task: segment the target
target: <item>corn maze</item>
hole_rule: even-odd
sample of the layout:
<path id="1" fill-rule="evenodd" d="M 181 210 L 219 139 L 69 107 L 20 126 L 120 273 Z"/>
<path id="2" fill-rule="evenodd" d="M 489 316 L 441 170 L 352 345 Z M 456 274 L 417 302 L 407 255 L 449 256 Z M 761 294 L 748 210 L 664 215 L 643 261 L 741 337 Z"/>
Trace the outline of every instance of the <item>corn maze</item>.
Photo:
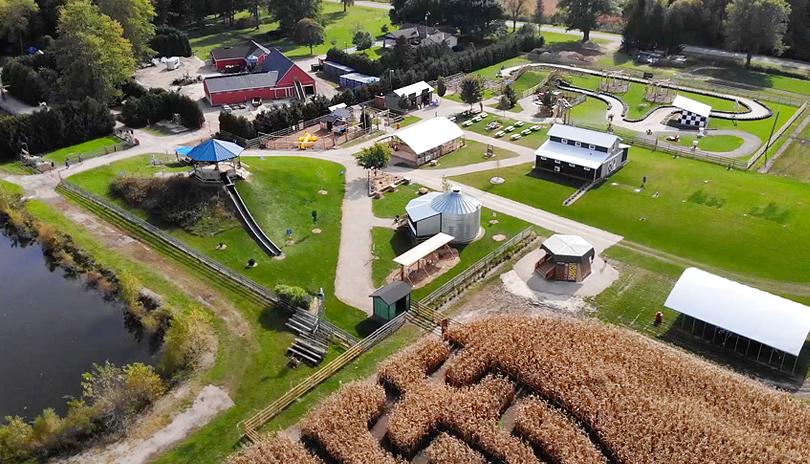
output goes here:
<path id="1" fill-rule="evenodd" d="M 285 434 L 269 437 L 233 456 L 228 464 L 276 463 L 421 464 L 547 463 L 552 464 L 690 464 L 708 462 L 731 464 L 797 464 L 810 462 L 810 408 L 784 394 L 632 332 L 595 321 L 552 317 L 503 316 L 448 326 L 445 341 L 431 335 L 379 364 L 376 377 L 345 385 L 306 416 L 297 427 L 301 435 L 294 440 Z"/>

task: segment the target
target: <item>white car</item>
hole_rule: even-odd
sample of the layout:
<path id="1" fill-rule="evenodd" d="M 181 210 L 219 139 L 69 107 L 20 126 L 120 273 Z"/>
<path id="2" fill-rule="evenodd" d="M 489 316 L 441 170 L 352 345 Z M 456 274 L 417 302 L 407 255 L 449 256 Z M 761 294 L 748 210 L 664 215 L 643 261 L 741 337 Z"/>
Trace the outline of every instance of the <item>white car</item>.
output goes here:
<path id="1" fill-rule="evenodd" d="M 497 138 L 502 137 L 507 133 L 503 131 L 500 131 L 496 133 L 493 135 Z"/>
<path id="2" fill-rule="evenodd" d="M 526 136 L 530 135 L 533 132 L 529 129 L 527 129 L 522 131 L 521 130 L 521 135 Z"/>
<path id="3" fill-rule="evenodd" d="M 537 131 L 541 130 L 541 126 L 537 125 L 533 125 L 530 129 L 532 130 L 530 131 Z"/>
<path id="4" fill-rule="evenodd" d="M 518 127 L 522 127 L 524 124 L 524 122 L 522 121 L 518 121 L 514 123 L 514 126 Z"/>
<path id="5" fill-rule="evenodd" d="M 479 114 L 479 117 L 482 118 L 486 118 L 488 115 L 488 113 L 484 112 L 483 112 Z"/>
<path id="6" fill-rule="evenodd" d="M 481 121 L 482 119 L 480 115 L 475 117 L 471 120 L 474 122 L 476 122 L 476 123 Z"/>
<path id="7" fill-rule="evenodd" d="M 510 138 L 510 140 L 519 140 L 521 137 L 521 135 L 519 134 L 513 134 Z"/>
<path id="8" fill-rule="evenodd" d="M 465 127 L 469 127 L 472 126 L 473 122 L 472 120 L 467 120 L 469 121 L 465 121 L 462 125 Z"/>
<path id="9" fill-rule="evenodd" d="M 507 126 L 505 129 L 506 132 L 513 132 L 515 129 L 515 127 L 513 126 Z"/>

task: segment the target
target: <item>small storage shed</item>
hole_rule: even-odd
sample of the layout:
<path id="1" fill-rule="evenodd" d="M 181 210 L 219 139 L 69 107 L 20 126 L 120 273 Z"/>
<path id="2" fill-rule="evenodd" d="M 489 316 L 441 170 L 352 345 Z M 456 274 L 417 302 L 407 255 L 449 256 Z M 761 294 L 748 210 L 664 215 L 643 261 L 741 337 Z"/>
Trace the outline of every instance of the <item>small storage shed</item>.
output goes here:
<path id="1" fill-rule="evenodd" d="M 420 197 L 411 200 L 406 207 L 409 231 L 413 239 L 418 242 L 429 238 L 441 232 L 455 237 L 451 243 L 460 244 L 472 242 L 478 235 L 480 228 L 482 204 L 477 198 L 462 192 L 458 187 L 454 187 L 450 192 L 432 192 Z"/>
<path id="2" fill-rule="evenodd" d="M 386 96 L 386 108 L 400 110 L 399 99 L 404 96 L 410 100 L 412 107 L 429 104 L 432 100 L 434 88 L 425 82 L 421 81 L 395 90 Z"/>
<path id="3" fill-rule="evenodd" d="M 681 110 L 681 114 L 679 122 L 682 125 L 702 128 L 707 126 L 712 108 L 710 105 L 685 97 L 681 95 L 677 95 L 673 101 L 672 105 Z"/>
<path id="4" fill-rule="evenodd" d="M 335 62 L 329 61 L 323 61 L 323 72 L 332 79 L 336 79 L 343 75 L 353 73 L 355 72 L 355 69 Z"/>
<path id="5" fill-rule="evenodd" d="M 548 280 L 557 280 L 573 282 L 581 282 L 591 274 L 592 262 L 595 257 L 595 252 L 593 246 L 581 237 L 576 235 L 567 235 L 555 234 L 542 243 L 541 247 L 547 254 L 536 263 L 535 271 Z"/>
<path id="6" fill-rule="evenodd" d="M 390 320 L 406 311 L 410 308 L 410 299 L 412 291 L 412 287 L 409 283 L 401 281 L 396 281 L 377 289 L 370 296 L 373 300 L 374 316 L 386 321 Z"/>
<path id="7" fill-rule="evenodd" d="M 339 83 L 341 87 L 349 89 L 354 88 L 373 83 L 379 82 L 380 78 L 359 73 L 347 73 L 349 74 L 344 74 L 339 77 Z"/>

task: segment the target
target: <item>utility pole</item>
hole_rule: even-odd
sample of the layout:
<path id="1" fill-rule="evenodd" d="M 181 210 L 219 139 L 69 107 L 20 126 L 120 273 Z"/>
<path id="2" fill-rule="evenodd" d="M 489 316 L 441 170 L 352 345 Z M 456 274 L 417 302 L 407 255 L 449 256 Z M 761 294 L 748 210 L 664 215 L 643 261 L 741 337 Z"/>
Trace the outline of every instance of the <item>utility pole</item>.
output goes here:
<path id="1" fill-rule="evenodd" d="M 765 161 L 767 163 L 768 150 L 770 146 L 773 135 L 779 118 L 780 112 L 781 111 L 778 111 L 775 118 L 773 126 L 771 131 L 764 151 Z"/>

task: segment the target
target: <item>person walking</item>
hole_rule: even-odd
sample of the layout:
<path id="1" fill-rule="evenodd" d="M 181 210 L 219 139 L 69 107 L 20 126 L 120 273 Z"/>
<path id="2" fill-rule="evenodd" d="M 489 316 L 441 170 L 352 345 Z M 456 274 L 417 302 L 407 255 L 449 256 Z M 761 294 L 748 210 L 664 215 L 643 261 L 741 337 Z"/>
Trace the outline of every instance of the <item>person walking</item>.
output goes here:
<path id="1" fill-rule="evenodd" d="M 70 159 L 69 157 L 65 159 L 65 166 L 67 170 L 70 166 Z"/>
<path id="2" fill-rule="evenodd" d="M 78 161 L 81 165 L 83 162 L 83 158 L 82 154 L 78 154 Z"/>

